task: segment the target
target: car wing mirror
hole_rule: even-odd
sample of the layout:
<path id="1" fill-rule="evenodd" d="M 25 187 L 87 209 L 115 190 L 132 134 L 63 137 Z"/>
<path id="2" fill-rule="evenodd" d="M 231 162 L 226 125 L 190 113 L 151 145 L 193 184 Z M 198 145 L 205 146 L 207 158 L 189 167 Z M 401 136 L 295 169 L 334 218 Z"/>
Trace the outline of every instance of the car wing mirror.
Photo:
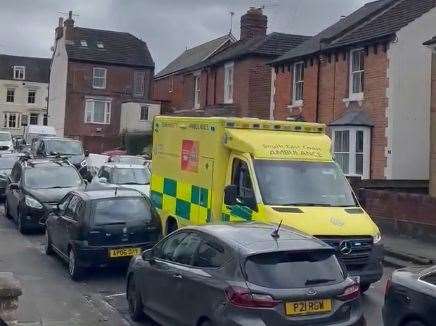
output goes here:
<path id="1" fill-rule="evenodd" d="M 153 251 L 152 249 L 148 249 L 148 250 L 143 251 L 142 255 L 141 255 L 143 260 L 152 263 L 154 262 Z"/>
<path id="2" fill-rule="evenodd" d="M 84 150 L 84 156 L 87 157 L 89 156 L 89 150 L 85 149 L 87 150 Z"/>
<path id="3" fill-rule="evenodd" d="M 100 177 L 99 180 L 100 183 L 107 183 L 108 181 L 107 182 L 107 178 L 103 177 Z"/>
<path id="4" fill-rule="evenodd" d="M 225 205 L 227 205 L 232 206 L 237 204 L 237 186 L 235 185 L 229 185 L 225 187 L 224 192 L 224 201 Z"/>

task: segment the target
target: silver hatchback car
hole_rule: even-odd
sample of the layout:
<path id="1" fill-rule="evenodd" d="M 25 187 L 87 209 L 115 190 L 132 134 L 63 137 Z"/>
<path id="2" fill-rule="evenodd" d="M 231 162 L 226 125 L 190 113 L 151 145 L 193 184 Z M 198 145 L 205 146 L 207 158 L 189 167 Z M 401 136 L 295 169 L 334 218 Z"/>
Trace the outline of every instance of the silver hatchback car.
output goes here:
<path id="1" fill-rule="evenodd" d="M 180 229 L 162 240 L 155 247 L 132 259 L 127 276 L 127 295 L 131 316 L 135 321 L 147 317 L 163 325 L 196 325 L 205 326 L 216 325 L 237 326 L 334 325 L 364 325 L 359 286 L 347 276 L 337 259 L 333 249 L 321 241 L 289 229 L 275 230 L 275 226 L 250 223 L 210 225 Z"/>

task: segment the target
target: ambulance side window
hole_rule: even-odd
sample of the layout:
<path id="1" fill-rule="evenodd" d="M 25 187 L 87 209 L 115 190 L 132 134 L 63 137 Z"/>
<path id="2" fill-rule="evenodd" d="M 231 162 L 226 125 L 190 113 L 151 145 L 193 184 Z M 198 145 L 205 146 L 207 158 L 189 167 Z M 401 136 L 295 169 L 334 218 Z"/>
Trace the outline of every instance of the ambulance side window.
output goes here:
<path id="1" fill-rule="evenodd" d="M 232 184 L 237 186 L 237 200 L 243 205 L 255 210 L 257 209 L 256 201 L 255 198 L 249 170 L 248 166 L 246 162 L 239 159 L 235 158 L 233 162 L 232 171 Z"/>

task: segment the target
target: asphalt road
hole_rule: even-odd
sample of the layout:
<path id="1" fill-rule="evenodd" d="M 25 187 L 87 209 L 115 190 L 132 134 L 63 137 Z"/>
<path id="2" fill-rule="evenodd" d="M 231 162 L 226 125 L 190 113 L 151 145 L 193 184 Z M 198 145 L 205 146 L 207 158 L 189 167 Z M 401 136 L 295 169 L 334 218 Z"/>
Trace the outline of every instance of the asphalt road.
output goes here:
<path id="1" fill-rule="evenodd" d="M 14 224 L 3 216 L 3 210 L 1 207 L 0 212 L 0 272 L 13 272 L 23 285 L 23 294 L 19 302 L 19 320 L 23 326 L 120 326 L 139 325 L 129 320 L 125 296 L 124 281 L 125 269 L 106 270 L 95 270 L 89 273 L 84 281 L 77 283 L 70 280 L 65 266 L 58 258 L 46 256 L 44 252 L 44 236 L 40 234 L 22 236 L 16 229 Z M 386 279 L 392 270 L 386 268 L 383 280 L 372 286 L 363 299 L 364 303 L 367 325 L 372 326 L 382 325 L 381 316 Z"/>

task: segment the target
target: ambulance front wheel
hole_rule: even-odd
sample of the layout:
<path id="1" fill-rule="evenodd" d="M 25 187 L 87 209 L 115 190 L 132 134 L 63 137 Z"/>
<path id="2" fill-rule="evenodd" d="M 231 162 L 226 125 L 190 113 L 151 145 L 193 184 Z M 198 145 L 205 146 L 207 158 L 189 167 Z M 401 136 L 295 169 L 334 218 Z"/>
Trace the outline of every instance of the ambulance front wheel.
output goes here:
<path id="1" fill-rule="evenodd" d="M 178 229 L 177 220 L 172 217 L 168 217 L 166 225 L 166 234 L 168 235 L 177 230 Z"/>

